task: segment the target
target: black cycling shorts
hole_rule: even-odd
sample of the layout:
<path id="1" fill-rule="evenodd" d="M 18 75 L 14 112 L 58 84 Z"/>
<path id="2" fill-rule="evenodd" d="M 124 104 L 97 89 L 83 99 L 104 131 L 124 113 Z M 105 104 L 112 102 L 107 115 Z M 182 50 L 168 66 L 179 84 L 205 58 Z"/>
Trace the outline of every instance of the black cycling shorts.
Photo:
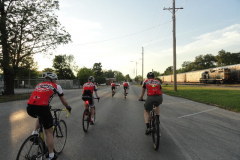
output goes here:
<path id="1" fill-rule="evenodd" d="M 27 113 L 34 118 L 40 117 L 38 118 L 40 118 L 43 125 L 44 129 L 48 129 L 52 127 L 53 127 L 53 118 L 51 113 L 50 110 L 49 106 L 40 106 L 32 105 L 28 105 L 27 108 Z"/>
<path id="2" fill-rule="evenodd" d="M 124 86 L 124 90 L 128 89 L 128 86 Z"/>
<path id="3" fill-rule="evenodd" d="M 112 90 L 115 89 L 115 86 L 112 86 Z"/>

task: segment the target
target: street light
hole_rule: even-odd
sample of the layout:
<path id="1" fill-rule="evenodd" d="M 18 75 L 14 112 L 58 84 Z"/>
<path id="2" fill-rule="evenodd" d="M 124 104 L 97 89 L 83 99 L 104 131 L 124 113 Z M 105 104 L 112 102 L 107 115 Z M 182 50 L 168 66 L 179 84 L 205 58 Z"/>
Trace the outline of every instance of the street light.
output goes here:
<path id="1" fill-rule="evenodd" d="M 136 78 L 137 76 L 137 61 L 130 61 L 132 62 L 136 62 Z"/>

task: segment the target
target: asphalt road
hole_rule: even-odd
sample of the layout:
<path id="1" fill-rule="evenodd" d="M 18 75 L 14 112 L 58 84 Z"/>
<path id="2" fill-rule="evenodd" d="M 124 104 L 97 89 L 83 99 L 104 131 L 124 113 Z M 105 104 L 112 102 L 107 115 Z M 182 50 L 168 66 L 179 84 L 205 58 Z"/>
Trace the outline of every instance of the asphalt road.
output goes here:
<path id="1" fill-rule="evenodd" d="M 97 116 L 97 120 L 95 125 L 90 127 L 87 134 L 83 131 L 82 126 L 83 101 L 81 99 L 81 89 L 77 90 L 64 90 L 65 97 L 72 108 L 72 114 L 67 118 L 65 118 L 65 112 L 60 115 L 66 121 L 68 129 L 68 137 L 66 145 L 63 151 L 59 156 L 58 160 L 78 160 L 82 159 L 91 160 L 132 160 L 148 159 L 167 160 L 240 160 L 240 114 L 218 108 L 214 106 L 207 105 L 180 98 L 163 95 L 163 103 L 161 106 L 161 113 L 160 117 L 161 123 L 161 143 L 158 152 L 153 149 L 151 136 L 144 135 L 146 128 L 143 117 L 143 102 L 137 101 L 142 88 L 135 86 L 131 86 L 126 101 L 123 97 L 123 90 L 118 88 L 114 97 L 112 99 L 110 87 L 100 87 L 98 93 L 101 98 L 100 103 L 96 102 Z M 1 136 L 0 141 L 0 160 L 14 160 L 20 147 L 23 142 L 31 133 L 34 126 L 34 119 L 27 115 L 25 108 L 26 108 L 27 99 L 13 102 L 0 103 L 0 116 Z M 51 104 L 56 108 L 64 108 L 58 97 L 54 97 Z"/>

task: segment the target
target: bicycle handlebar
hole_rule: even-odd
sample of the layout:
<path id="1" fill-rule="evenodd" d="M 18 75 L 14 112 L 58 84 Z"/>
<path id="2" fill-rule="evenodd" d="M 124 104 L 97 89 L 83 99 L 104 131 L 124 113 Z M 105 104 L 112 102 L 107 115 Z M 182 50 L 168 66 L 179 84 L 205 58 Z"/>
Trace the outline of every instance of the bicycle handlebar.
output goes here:
<path id="1" fill-rule="evenodd" d="M 52 109 L 51 107 L 53 106 L 50 106 L 50 112 L 51 111 L 67 111 L 66 119 L 67 117 L 68 119 L 68 117 L 70 113 L 68 109 Z"/>

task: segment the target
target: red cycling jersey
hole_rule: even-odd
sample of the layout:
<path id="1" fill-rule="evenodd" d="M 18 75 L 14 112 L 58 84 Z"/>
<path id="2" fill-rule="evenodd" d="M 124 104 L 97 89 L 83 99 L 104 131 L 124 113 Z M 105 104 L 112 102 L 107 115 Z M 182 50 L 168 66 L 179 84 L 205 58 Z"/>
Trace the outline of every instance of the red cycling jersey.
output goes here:
<path id="1" fill-rule="evenodd" d="M 115 83 L 111 83 L 111 86 L 115 86 L 116 84 Z"/>
<path id="2" fill-rule="evenodd" d="M 147 88 L 147 96 L 157 95 L 161 95 L 162 94 L 161 89 L 161 84 L 158 80 L 154 79 L 149 79 L 145 80 L 142 86 L 144 87 L 142 88 Z"/>
<path id="3" fill-rule="evenodd" d="M 90 90 L 92 95 L 93 93 L 93 91 L 97 91 L 97 87 L 94 83 L 90 82 L 88 82 L 84 84 L 83 87 L 83 95 L 85 90 Z"/>
<path id="4" fill-rule="evenodd" d="M 123 86 L 127 87 L 125 86 L 128 86 L 128 84 L 129 83 L 125 82 L 124 81 Z"/>
<path id="5" fill-rule="evenodd" d="M 27 104 L 41 106 L 48 106 L 50 102 L 56 93 L 60 94 L 59 95 L 59 96 L 63 95 L 62 89 L 61 86 L 58 85 L 53 82 L 47 81 L 45 82 L 39 83 L 36 87 L 31 96 Z"/>

